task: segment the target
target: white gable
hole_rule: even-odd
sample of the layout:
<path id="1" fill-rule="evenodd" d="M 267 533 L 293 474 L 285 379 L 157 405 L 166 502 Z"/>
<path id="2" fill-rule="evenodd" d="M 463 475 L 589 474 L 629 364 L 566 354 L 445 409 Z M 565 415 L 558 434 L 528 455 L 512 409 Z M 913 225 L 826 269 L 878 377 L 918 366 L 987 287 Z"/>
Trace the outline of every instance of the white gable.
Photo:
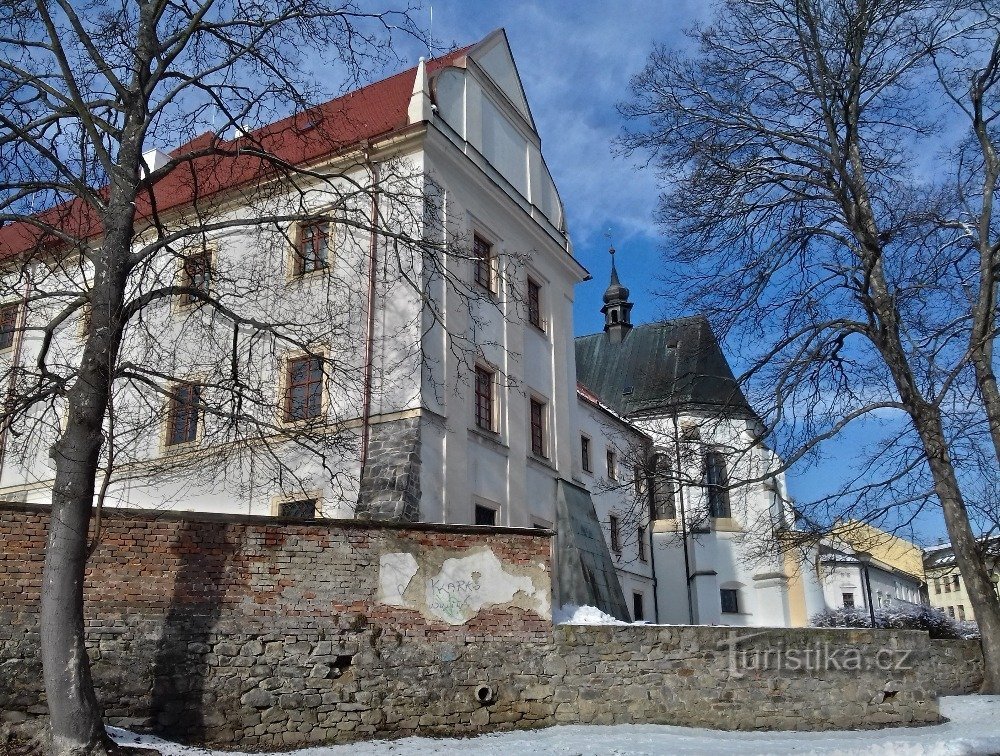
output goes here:
<path id="1" fill-rule="evenodd" d="M 469 55 L 483 70 L 506 97 L 523 118 L 530 124 L 533 130 L 535 127 L 521 82 L 504 30 L 496 30 L 472 50 Z"/>

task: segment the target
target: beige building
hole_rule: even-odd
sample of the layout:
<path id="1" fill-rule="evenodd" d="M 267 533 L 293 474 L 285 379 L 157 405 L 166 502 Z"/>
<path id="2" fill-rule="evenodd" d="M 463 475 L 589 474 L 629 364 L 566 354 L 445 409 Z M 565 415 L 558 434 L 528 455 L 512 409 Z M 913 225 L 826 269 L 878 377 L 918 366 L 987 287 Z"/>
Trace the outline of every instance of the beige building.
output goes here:
<path id="1" fill-rule="evenodd" d="M 941 609 L 955 619 L 965 621 L 975 621 L 975 616 L 969 597 L 965 581 L 956 564 L 953 550 L 950 544 L 942 544 L 926 550 L 924 554 L 924 566 L 930 603 L 933 607 Z M 1000 582 L 1000 539 L 991 539 L 985 546 L 991 550 L 987 562 L 995 589 L 1000 593 L 998 586 Z"/>

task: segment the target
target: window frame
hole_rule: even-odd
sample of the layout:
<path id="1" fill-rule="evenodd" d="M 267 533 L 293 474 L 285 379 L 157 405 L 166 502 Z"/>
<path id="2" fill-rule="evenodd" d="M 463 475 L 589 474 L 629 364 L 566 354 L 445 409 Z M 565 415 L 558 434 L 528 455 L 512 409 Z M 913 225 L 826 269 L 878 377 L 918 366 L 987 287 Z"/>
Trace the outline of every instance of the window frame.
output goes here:
<path id="1" fill-rule="evenodd" d="M 279 412 L 282 425 L 291 426 L 307 424 L 325 417 L 327 409 L 327 374 L 325 360 L 325 352 L 310 353 L 298 352 L 283 356 L 282 363 L 279 399 Z M 293 417 L 291 411 L 292 394 L 291 373 L 293 364 L 303 360 L 317 360 L 319 364 L 319 408 L 316 414 L 311 414 L 304 417 Z M 314 381 L 308 379 L 305 384 L 307 390 Z"/>
<path id="2" fill-rule="evenodd" d="M 620 523 L 620 517 L 616 514 L 611 513 L 608 515 L 609 537 L 609 543 L 611 551 L 615 554 L 620 555 L 622 551 Z"/>
<path id="3" fill-rule="evenodd" d="M 474 502 L 473 511 L 473 524 L 477 526 L 488 527 L 497 527 L 499 518 L 499 509 L 479 502 Z M 492 513 L 492 523 L 480 522 L 480 514 L 487 512 Z"/>
<path id="4" fill-rule="evenodd" d="M 634 622 L 645 622 L 645 613 L 644 592 L 632 590 L 632 595 L 632 617 Z"/>
<path id="5" fill-rule="evenodd" d="M 498 424 L 498 371 L 492 366 L 482 362 L 477 362 L 474 368 L 473 419 L 476 429 L 494 435 L 499 435 Z M 484 425 L 481 421 L 483 415 L 481 402 L 484 398 L 488 403 L 485 414 L 489 425 Z M 488 386 L 488 394 L 481 393 L 481 385 Z"/>
<path id="6" fill-rule="evenodd" d="M 586 434 L 580 433 L 580 440 L 581 466 L 583 472 L 593 475 L 592 450 L 592 438 Z"/>
<path id="7" fill-rule="evenodd" d="M 544 460 L 549 460 L 548 425 L 548 402 L 536 395 L 529 395 L 529 438 L 531 455 Z"/>
<path id="8" fill-rule="evenodd" d="M 8 302 L 0 305 L 0 346 L 0 353 L 6 352 L 14 349 L 17 343 L 17 336 L 20 328 L 21 302 Z M 11 322 L 9 325 L 5 322 L 7 313 L 11 313 Z M 3 343 L 8 341 L 9 338 L 9 343 Z"/>
<path id="9" fill-rule="evenodd" d="M 850 592 L 842 592 L 842 606 L 845 608 L 856 608 L 854 591 Z"/>
<path id="10" fill-rule="evenodd" d="M 204 417 L 202 395 L 205 386 L 197 380 L 175 380 L 171 386 L 170 393 L 167 398 L 165 417 L 166 422 L 163 435 L 163 449 L 168 450 L 175 450 L 198 445 L 202 438 Z M 177 424 L 177 416 L 181 412 L 189 416 L 193 411 L 193 418 L 189 417 L 185 419 L 188 425 L 193 421 L 193 437 L 176 439 L 173 434 Z M 184 408 L 179 407 L 177 403 L 179 391 L 191 390 L 196 392 L 193 406 Z"/>
<path id="11" fill-rule="evenodd" d="M 337 226 L 333 220 L 317 218 L 296 222 L 290 254 L 289 279 L 298 280 L 328 272 L 332 266 L 331 257 Z M 312 255 L 308 257 L 303 253 L 304 232 L 308 229 L 322 228 L 323 250 L 321 256 Z M 307 261 L 314 263 L 321 261 L 319 265 L 307 269 Z"/>
<path id="12" fill-rule="evenodd" d="M 496 296 L 498 292 L 497 279 L 495 245 L 482 233 L 475 231 L 473 235 L 472 255 L 473 273 L 473 283 L 488 292 L 491 296 Z"/>
<path id="13" fill-rule="evenodd" d="M 178 272 L 178 282 L 181 287 L 201 290 L 209 297 L 213 289 L 212 285 L 217 272 L 217 256 L 215 247 L 205 245 L 189 251 L 182 252 Z M 207 285 L 203 287 L 195 284 L 192 272 L 189 268 L 189 264 L 196 259 L 207 259 Z M 202 300 L 188 291 L 177 296 L 177 304 L 180 309 L 189 309 L 198 307 L 205 304 Z"/>
<path id="14" fill-rule="evenodd" d="M 740 610 L 739 589 L 735 588 L 720 588 L 720 606 L 722 614 L 741 614 Z M 726 600 L 731 598 L 731 603 Z M 727 606 L 732 607 L 727 609 Z"/>
<path id="15" fill-rule="evenodd" d="M 547 325 L 546 321 L 542 316 L 542 291 L 543 285 L 532 276 L 528 276 L 526 280 L 526 294 L 528 321 L 535 328 L 543 333 L 547 332 Z"/>
<path id="16" fill-rule="evenodd" d="M 725 455 L 720 449 L 709 449 L 704 452 L 703 467 L 703 486 L 705 490 L 706 503 L 709 519 L 728 519 L 732 517 L 732 512 L 728 486 L 728 472 Z M 715 467 L 712 461 L 718 461 L 719 481 L 711 481 L 710 473 Z"/>
<path id="17" fill-rule="evenodd" d="M 613 446 L 608 446 L 606 449 L 606 455 L 607 477 L 609 481 L 618 482 L 618 468 L 617 451 Z"/>
<path id="18" fill-rule="evenodd" d="M 292 495 L 279 496 L 274 498 L 271 505 L 272 517 L 282 518 L 304 523 L 315 522 L 324 519 L 322 507 L 323 499 L 319 492 L 306 491 Z M 314 513 L 312 518 L 299 518 L 281 514 L 282 507 L 295 504 L 309 502 L 313 502 L 314 508 Z"/>

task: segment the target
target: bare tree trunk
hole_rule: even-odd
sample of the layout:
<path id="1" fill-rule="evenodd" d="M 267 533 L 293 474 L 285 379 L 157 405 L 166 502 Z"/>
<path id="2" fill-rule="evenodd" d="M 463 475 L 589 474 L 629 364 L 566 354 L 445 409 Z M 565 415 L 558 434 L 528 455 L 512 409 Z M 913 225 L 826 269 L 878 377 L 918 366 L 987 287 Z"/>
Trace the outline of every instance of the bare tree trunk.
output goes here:
<path id="1" fill-rule="evenodd" d="M 96 263 L 91 325 L 77 379 L 68 393 L 68 418 L 66 428 L 50 452 L 57 466 L 52 497 L 52 514 L 44 566 L 41 602 L 41 650 L 53 741 L 53 753 L 59 756 L 85 756 L 108 753 L 114 747 L 104 728 L 101 711 L 95 695 L 85 643 L 83 583 L 88 552 L 88 536 L 101 448 L 103 427 L 109 401 L 112 373 L 121 339 L 120 316 L 133 222 L 132 204 L 112 202 L 106 215 L 104 242 Z"/>
<path id="2" fill-rule="evenodd" d="M 934 479 L 935 490 L 940 500 L 946 526 L 958 567 L 965 582 L 981 633 L 981 643 L 984 660 L 984 681 L 981 693 L 1000 694 L 1000 604 L 970 524 L 969 515 L 960 490 L 953 466 L 949 458 L 939 415 L 934 409 L 932 416 L 916 420 Z"/>

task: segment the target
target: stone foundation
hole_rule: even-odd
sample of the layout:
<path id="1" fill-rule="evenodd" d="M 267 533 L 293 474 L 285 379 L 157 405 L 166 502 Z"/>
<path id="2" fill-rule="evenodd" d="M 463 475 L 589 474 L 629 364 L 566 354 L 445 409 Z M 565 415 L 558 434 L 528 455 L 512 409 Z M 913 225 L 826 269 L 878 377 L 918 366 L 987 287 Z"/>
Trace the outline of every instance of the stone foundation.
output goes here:
<path id="1" fill-rule="evenodd" d="M 420 484 L 421 458 L 420 417 L 405 419 L 371 425 L 367 461 L 361 479 L 357 513 L 360 518 L 401 522 L 417 522 L 420 518 L 419 504 L 421 491 Z"/>

